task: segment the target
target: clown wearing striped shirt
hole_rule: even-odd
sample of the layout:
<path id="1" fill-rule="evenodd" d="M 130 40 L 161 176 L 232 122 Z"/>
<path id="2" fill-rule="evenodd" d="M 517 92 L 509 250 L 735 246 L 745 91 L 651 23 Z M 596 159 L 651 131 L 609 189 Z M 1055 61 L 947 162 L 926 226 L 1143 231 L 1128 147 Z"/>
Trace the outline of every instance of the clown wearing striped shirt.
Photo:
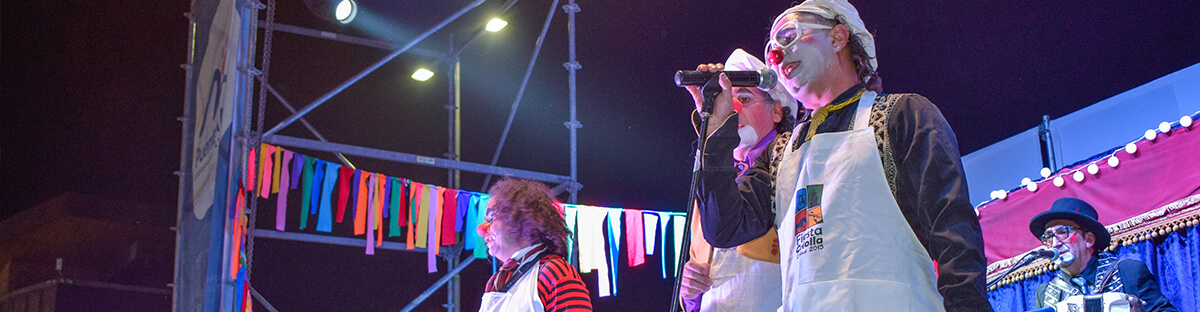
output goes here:
<path id="1" fill-rule="evenodd" d="M 488 190 L 491 197 L 484 220 L 476 230 L 487 244 L 489 254 L 504 264 L 487 282 L 479 311 L 592 311 L 590 296 L 577 271 L 564 258 L 569 234 L 560 206 L 554 202 L 546 186 L 538 182 L 507 178 L 498 182 Z"/>

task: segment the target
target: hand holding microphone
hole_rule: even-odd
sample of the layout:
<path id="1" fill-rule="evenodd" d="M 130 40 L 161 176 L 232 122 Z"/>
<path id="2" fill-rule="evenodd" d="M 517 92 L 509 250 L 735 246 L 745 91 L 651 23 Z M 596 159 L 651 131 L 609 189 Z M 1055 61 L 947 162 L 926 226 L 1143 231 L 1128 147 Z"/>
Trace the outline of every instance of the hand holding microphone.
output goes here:
<path id="1" fill-rule="evenodd" d="M 684 84 L 683 73 L 691 71 L 678 71 L 676 75 L 676 81 L 678 85 L 686 88 L 693 97 L 697 110 L 703 112 L 703 103 L 704 105 L 702 86 L 709 80 L 704 80 L 704 82 L 696 82 L 694 77 L 701 74 L 695 74 L 696 72 L 705 73 L 711 77 L 712 74 L 720 72 L 719 77 L 719 83 L 722 91 L 717 95 L 713 101 L 713 111 L 709 119 L 713 123 L 717 125 L 724 122 L 734 111 L 732 95 L 731 91 L 734 85 L 726 73 L 722 72 L 725 66 L 719 62 L 712 64 L 704 64 L 698 65 L 696 71 L 685 75 L 689 77 Z M 708 128 L 708 132 L 704 134 L 706 137 L 716 130 L 717 127 L 711 124 Z"/>

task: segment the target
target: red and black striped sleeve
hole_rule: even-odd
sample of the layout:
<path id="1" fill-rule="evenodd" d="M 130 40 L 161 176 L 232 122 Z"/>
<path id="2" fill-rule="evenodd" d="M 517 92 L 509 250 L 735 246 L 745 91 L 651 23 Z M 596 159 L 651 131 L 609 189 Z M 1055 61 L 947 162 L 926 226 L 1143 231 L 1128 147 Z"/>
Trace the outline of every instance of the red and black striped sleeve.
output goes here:
<path id="1" fill-rule="evenodd" d="M 538 289 L 539 295 L 547 312 L 569 312 L 592 311 L 592 305 L 590 301 L 590 295 L 578 272 L 561 256 L 551 255 L 540 260 L 541 267 L 538 277 Z"/>

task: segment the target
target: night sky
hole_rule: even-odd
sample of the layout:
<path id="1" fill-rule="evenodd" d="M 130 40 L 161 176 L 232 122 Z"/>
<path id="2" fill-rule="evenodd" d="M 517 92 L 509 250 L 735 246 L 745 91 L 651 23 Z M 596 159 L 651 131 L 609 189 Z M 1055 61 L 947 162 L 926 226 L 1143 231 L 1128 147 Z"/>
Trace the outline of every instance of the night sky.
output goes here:
<path id="1" fill-rule="evenodd" d="M 65 1 L 4 2 L 0 13 L 0 220 L 64 192 L 92 194 L 174 207 L 177 199 L 181 133 L 178 117 L 183 115 L 187 53 L 189 3 L 185 1 Z M 1047 114 L 1054 119 L 1200 61 L 1200 2 L 1184 1 L 1115 2 L 1001 1 L 854 1 L 869 30 L 875 34 L 884 91 L 921 93 L 937 104 L 956 133 L 963 155 L 1033 127 Z M 687 196 L 694 133 L 689 123 L 690 96 L 671 81 L 674 71 L 723 60 L 735 47 L 760 54 L 772 19 L 792 1 L 760 1 L 757 7 L 730 1 L 671 2 L 581 1 L 577 21 L 578 95 L 580 204 L 680 211 Z M 408 269 L 424 263 L 424 256 L 393 252 L 364 257 L 361 249 L 260 240 L 256 254 L 255 286 L 280 310 L 397 311 L 438 275 Z M 305 116 L 329 141 L 436 157 L 447 151 L 447 64 L 425 57 L 403 54 Z M 518 2 L 508 13 L 509 26 L 498 33 L 483 33 L 462 52 L 463 161 L 487 164 L 491 160 L 551 2 L 542 0 Z M 566 14 L 558 8 L 497 165 L 564 175 L 569 174 L 567 70 Z M 269 80 L 293 106 L 304 106 L 387 54 L 386 50 L 275 32 Z M 403 44 L 465 5 L 467 1 L 403 1 L 363 0 L 358 22 L 345 28 L 317 18 L 298 0 L 279 1 L 276 22 Z M 657 257 L 644 266 L 620 269 L 618 296 L 595 300 L 598 310 L 657 310 L 668 305 L 671 281 L 660 279 Z M 459 41 L 489 18 L 501 2 L 490 0 L 417 46 L 445 52 L 452 32 Z M 358 168 L 440 185 L 447 183 L 445 170 L 352 157 Z M 476 264 L 463 273 L 464 310 L 474 310 L 490 268 Z M 273 98 L 264 110 L 267 129 L 291 114 Z M 417 66 L 432 68 L 438 75 L 423 83 L 408 78 Z M 480 191 L 484 176 L 464 173 L 461 188 Z M 313 139 L 298 122 L 279 134 Z M 297 150 L 327 160 L 337 159 L 330 153 Z M 595 273 L 583 275 L 595 295 Z M 429 301 L 441 303 L 446 296 L 438 292 Z M 272 219 L 273 212 L 261 212 L 259 220 Z M 437 310 L 428 302 L 421 310 Z"/>

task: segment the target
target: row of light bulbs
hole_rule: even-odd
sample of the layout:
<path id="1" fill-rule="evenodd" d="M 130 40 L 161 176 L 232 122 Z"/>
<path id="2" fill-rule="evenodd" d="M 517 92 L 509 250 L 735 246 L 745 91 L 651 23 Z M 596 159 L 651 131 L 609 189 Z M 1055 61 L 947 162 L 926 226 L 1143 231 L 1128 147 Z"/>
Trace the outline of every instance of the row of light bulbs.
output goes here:
<path id="1" fill-rule="evenodd" d="M 1065 184 L 1064 176 L 1069 175 L 1075 182 L 1080 183 L 1084 181 L 1086 177 L 1083 171 L 1076 169 L 1068 173 L 1065 173 L 1054 176 L 1051 180 L 1055 187 L 1063 187 Z M 1168 122 L 1161 122 L 1156 129 L 1149 129 L 1144 133 L 1143 138 L 1148 141 L 1155 141 L 1160 133 L 1165 133 L 1171 130 L 1172 124 Z M 1036 192 L 1039 187 L 1038 183 L 1027 177 L 1022 179 L 1021 184 L 1024 188 L 1031 192 Z M 1099 159 L 1082 168 L 1089 174 L 1094 176 L 1099 173 Z M 1003 200 L 1007 198 L 1009 191 L 1002 189 L 1000 190 L 995 190 L 990 193 L 991 200 Z M 1120 150 L 1107 157 L 1106 164 L 1112 168 L 1119 167 L 1120 160 L 1117 156 Z M 1193 121 L 1192 117 L 1185 115 L 1180 118 L 1179 123 L 1182 128 L 1188 128 L 1192 125 Z M 1130 155 L 1134 155 L 1138 149 L 1135 141 L 1126 144 L 1123 150 Z M 1040 173 L 1041 177 L 1040 181 L 1050 178 L 1052 172 L 1050 168 L 1041 168 Z"/>

